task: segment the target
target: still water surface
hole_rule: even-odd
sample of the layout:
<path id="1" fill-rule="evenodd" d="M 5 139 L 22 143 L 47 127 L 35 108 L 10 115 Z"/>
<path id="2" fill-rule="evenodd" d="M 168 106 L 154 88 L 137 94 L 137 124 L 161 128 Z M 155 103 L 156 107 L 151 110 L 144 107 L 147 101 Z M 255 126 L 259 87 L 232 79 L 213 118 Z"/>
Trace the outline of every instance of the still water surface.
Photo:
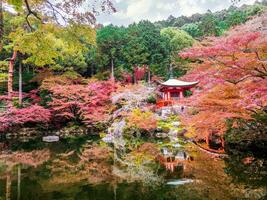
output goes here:
<path id="1" fill-rule="evenodd" d="M 225 158 L 219 158 L 201 151 L 192 145 L 185 145 L 179 150 L 175 149 L 175 155 L 168 158 L 153 159 L 153 155 L 147 155 L 147 148 L 142 151 L 127 150 L 127 152 L 114 152 L 111 147 L 107 147 L 97 138 L 84 137 L 73 139 L 66 139 L 59 142 L 50 144 L 44 143 L 39 139 L 24 142 L 14 141 L 1 141 L 0 170 L 0 200 L 8 199 L 21 200 L 93 200 L 153 200 L 208 199 L 216 200 L 245 199 L 267 199 L 266 162 L 264 158 L 249 157 L 243 153 L 236 152 Z M 164 144 L 154 143 L 165 151 Z M 177 158 L 179 162 L 174 162 Z"/>

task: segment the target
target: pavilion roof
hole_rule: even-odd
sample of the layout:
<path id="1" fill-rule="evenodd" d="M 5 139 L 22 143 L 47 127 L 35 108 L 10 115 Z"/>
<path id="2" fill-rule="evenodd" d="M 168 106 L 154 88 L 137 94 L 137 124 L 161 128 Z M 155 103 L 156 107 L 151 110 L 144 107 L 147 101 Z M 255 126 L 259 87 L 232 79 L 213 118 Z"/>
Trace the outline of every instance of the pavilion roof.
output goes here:
<path id="1" fill-rule="evenodd" d="M 188 87 L 197 85 L 199 83 L 198 81 L 196 82 L 187 82 L 176 79 L 170 79 L 167 81 L 160 84 L 164 86 L 175 87 Z"/>

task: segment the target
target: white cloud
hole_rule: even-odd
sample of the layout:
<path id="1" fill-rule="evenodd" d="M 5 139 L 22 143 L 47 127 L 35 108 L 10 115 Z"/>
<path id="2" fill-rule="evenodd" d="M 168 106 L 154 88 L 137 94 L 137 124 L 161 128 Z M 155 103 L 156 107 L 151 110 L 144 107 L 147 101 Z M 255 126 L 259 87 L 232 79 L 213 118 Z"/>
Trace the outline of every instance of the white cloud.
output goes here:
<path id="1" fill-rule="evenodd" d="M 132 19 L 136 21 L 140 21 L 138 20 L 143 19 L 148 16 L 152 13 L 153 4 L 153 0 L 138 0 L 133 3 L 129 4 L 129 5 L 126 12 L 127 17 Z"/>
<path id="2" fill-rule="evenodd" d="M 107 15 L 97 18 L 103 22 L 110 21 L 115 24 L 120 25 L 127 25 L 133 22 L 138 22 L 141 20 L 145 20 L 156 21 L 165 19 L 169 16 L 172 15 L 177 17 L 183 15 L 189 16 L 196 13 L 205 13 L 209 9 L 214 12 L 229 7 L 231 4 L 231 0 L 114 0 L 115 3 L 115 7 L 117 7 L 118 12 L 111 15 Z M 242 0 L 239 4 L 253 4 L 256 0 Z"/>
<path id="3" fill-rule="evenodd" d="M 110 21 L 106 21 L 106 22 L 101 23 L 105 26 L 112 24 Z"/>
<path id="4" fill-rule="evenodd" d="M 122 11 L 119 11 L 113 14 L 113 16 L 114 16 L 119 19 L 123 19 L 127 18 L 126 12 L 124 10 L 120 10 Z"/>
<path id="5" fill-rule="evenodd" d="M 160 2 L 156 4 L 156 8 L 159 10 L 168 11 L 173 11 L 174 8 L 177 7 L 177 3 L 172 2 L 174 3 L 172 3 Z"/>

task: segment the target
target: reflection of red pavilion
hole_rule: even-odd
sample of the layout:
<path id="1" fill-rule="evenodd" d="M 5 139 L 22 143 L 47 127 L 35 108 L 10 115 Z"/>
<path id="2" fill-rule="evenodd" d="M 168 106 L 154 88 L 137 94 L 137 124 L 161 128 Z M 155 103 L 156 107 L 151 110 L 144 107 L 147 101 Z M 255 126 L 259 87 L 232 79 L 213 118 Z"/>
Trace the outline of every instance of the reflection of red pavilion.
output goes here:
<path id="1" fill-rule="evenodd" d="M 159 156 L 158 159 L 160 164 L 165 167 L 165 169 L 171 172 L 174 172 L 177 167 L 179 166 L 183 168 L 183 170 L 186 163 L 187 162 L 189 161 L 186 159 L 182 160 L 174 158 L 176 157 L 170 156 Z"/>
<path id="2" fill-rule="evenodd" d="M 159 90 L 161 93 L 161 99 L 158 100 L 157 105 L 158 107 L 162 107 L 172 105 L 178 103 L 179 100 L 183 98 L 186 91 L 190 91 L 190 89 L 194 87 L 199 83 L 197 82 L 188 82 L 182 81 L 175 79 L 172 78 L 167 81 L 163 83 L 161 83 Z"/>

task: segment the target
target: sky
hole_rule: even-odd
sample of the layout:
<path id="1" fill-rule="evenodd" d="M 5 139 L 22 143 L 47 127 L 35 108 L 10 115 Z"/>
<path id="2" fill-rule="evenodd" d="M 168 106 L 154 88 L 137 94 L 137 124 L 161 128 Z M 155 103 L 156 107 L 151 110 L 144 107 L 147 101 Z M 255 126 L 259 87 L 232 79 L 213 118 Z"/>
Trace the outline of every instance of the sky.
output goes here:
<path id="1" fill-rule="evenodd" d="M 105 25 L 112 24 L 120 26 L 122 25 L 126 26 L 134 22 L 138 22 L 142 20 L 149 20 L 153 22 L 161 20 L 166 19 L 171 15 L 177 17 L 182 15 L 189 16 L 196 13 L 204 13 L 208 10 L 211 10 L 213 12 L 217 11 L 222 10 L 232 5 L 231 0 L 113 0 L 114 5 L 117 10 L 117 12 L 110 15 L 106 14 L 103 14 L 97 17 L 98 22 Z M 253 4 L 256 0 L 241 0 L 238 6 L 242 4 Z"/>

